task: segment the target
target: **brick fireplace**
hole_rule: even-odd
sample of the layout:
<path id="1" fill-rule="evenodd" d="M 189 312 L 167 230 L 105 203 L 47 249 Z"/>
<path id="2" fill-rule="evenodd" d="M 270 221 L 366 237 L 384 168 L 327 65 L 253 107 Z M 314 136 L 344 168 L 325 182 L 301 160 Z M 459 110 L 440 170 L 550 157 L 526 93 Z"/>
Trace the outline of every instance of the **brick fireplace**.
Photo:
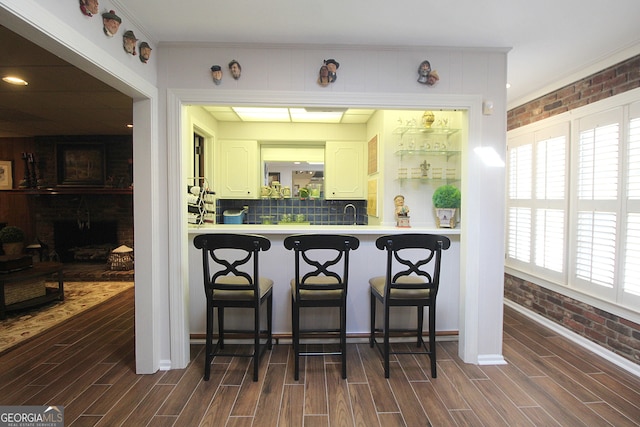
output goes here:
<path id="1" fill-rule="evenodd" d="M 2 138 L 0 142 L 0 158 L 12 160 L 14 184 L 12 190 L 0 191 L 0 222 L 19 226 L 24 229 L 27 236 L 27 244 L 35 243 L 38 239 L 48 247 L 48 252 L 56 251 L 69 268 L 65 267 L 65 278 L 75 268 L 79 268 L 88 279 L 96 278 L 85 270 L 93 263 L 79 263 L 68 256 L 69 249 L 87 244 L 102 244 L 134 246 L 133 215 L 133 191 L 130 187 L 133 168 L 133 144 L 131 136 L 119 135 L 100 135 L 96 136 L 50 136 L 15 138 Z M 61 145 L 86 144 L 99 144 L 104 147 L 104 185 L 60 185 L 60 164 L 56 148 Z M 37 187 L 21 188 L 20 183 L 27 174 L 24 153 L 31 153 L 37 165 Z M 132 271 L 102 271 L 100 276 L 113 275 L 109 280 L 132 280 Z M 106 235 L 93 235 L 99 231 Z M 60 231 L 62 223 L 66 228 Z M 77 231 L 79 235 L 73 236 Z"/>

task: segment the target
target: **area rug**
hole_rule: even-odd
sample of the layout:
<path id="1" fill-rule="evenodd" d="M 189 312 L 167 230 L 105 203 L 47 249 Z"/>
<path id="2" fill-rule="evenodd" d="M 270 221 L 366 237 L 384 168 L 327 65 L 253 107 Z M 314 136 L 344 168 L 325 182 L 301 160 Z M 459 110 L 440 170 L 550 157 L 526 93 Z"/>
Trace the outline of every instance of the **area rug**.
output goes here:
<path id="1" fill-rule="evenodd" d="M 62 322 L 134 286 L 134 282 L 64 282 L 64 301 L 54 301 L 39 307 L 7 313 L 7 318 L 0 321 L 0 354 L 12 347 L 37 335 L 45 330 Z"/>

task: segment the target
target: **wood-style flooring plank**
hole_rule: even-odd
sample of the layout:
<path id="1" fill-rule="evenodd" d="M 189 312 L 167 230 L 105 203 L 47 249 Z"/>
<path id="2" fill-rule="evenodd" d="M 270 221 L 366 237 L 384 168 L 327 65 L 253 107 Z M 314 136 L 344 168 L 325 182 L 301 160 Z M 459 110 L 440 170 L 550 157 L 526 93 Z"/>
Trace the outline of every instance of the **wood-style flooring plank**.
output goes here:
<path id="1" fill-rule="evenodd" d="M 349 395 L 349 389 L 347 381 L 342 379 L 341 364 L 337 363 L 327 364 L 326 371 L 326 376 L 328 403 L 328 413 L 331 426 L 343 426 L 345 427 L 354 426 L 353 412 L 351 407 L 351 403 Z"/>
<path id="2" fill-rule="evenodd" d="M 175 386 L 156 383 L 125 420 L 124 420 L 122 425 L 131 426 L 146 426 L 151 422 L 161 405 L 172 391 Z M 66 409 L 65 411 L 65 418 L 66 416 Z"/>
<path id="3" fill-rule="evenodd" d="M 282 427 L 288 426 L 293 427 L 303 425 L 304 411 L 304 384 L 284 384 L 283 393 L 280 410 L 279 411 L 279 426 Z"/>
<path id="4" fill-rule="evenodd" d="M 423 425 L 444 426 L 454 425 L 454 421 L 446 407 L 440 398 L 432 382 L 419 381 L 421 382 L 412 382 L 411 384 L 418 400 L 427 416 L 428 423 Z"/>
<path id="5" fill-rule="evenodd" d="M 286 366 L 283 364 L 269 364 L 266 373 L 255 413 L 255 418 L 261 426 L 277 426 L 282 399 L 286 372 Z"/>
<path id="6" fill-rule="evenodd" d="M 494 426 L 507 425 L 505 421 L 482 393 L 478 389 L 475 385 L 464 373 L 454 361 L 443 361 L 440 365 L 440 372 L 450 380 L 477 417 L 481 420 L 482 424 Z"/>
<path id="7" fill-rule="evenodd" d="M 506 423 L 506 425 L 514 427 L 517 426 L 523 426 L 532 427 L 534 426 L 526 416 L 519 409 L 510 398 L 508 394 L 504 393 L 496 384 L 489 380 L 472 380 L 474 385 L 478 388 L 479 392 L 486 398 L 489 403 Z"/>
<path id="8" fill-rule="evenodd" d="M 588 403 L 587 405 L 590 409 L 601 417 L 608 422 L 617 427 L 628 427 L 637 426 L 640 421 L 640 418 L 636 418 L 630 419 L 629 417 L 625 416 L 610 405 L 604 402 Z"/>
<path id="9" fill-rule="evenodd" d="M 384 377 L 384 370 L 381 356 L 376 348 L 372 348 L 367 344 L 358 344 L 358 349 L 367 374 L 367 378 L 371 392 L 377 412 L 400 412 L 388 382 Z"/>
<path id="10" fill-rule="evenodd" d="M 214 397 L 204 416 L 199 424 L 202 427 L 215 427 L 221 424 L 223 420 L 228 420 L 233 405 L 237 398 L 240 387 L 238 386 L 225 386 L 223 385 L 218 387 L 217 392 Z"/>
<path id="11" fill-rule="evenodd" d="M 253 382 L 253 363 L 251 363 L 247 366 L 247 370 L 242 383 L 240 386 L 239 398 L 236 402 L 232 410 L 231 417 L 253 417 L 255 413 L 259 399 L 267 369 L 266 368 L 269 354 L 265 354 L 261 359 L 258 374 L 258 382 Z"/>
<path id="12" fill-rule="evenodd" d="M 423 425 L 427 417 L 414 392 L 412 387 L 408 387 L 408 380 L 404 373 L 403 366 L 395 365 L 391 365 L 389 383 L 395 399 L 404 420 L 408 426 L 419 425 Z"/>
<path id="13" fill-rule="evenodd" d="M 348 385 L 355 426 L 365 426 L 367 427 L 379 425 L 377 413 L 370 389 L 367 384 L 358 382 L 360 383 L 350 384 Z"/>
<path id="14" fill-rule="evenodd" d="M 308 415 L 313 415 L 328 414 L 327 399 L 327 393 L 325 371 L 324 356 L 306 356 L 305 391 L 305 424 Z M 307 347 L 309 352 L 322 351 L 322 345 L 308 345 Z"/>

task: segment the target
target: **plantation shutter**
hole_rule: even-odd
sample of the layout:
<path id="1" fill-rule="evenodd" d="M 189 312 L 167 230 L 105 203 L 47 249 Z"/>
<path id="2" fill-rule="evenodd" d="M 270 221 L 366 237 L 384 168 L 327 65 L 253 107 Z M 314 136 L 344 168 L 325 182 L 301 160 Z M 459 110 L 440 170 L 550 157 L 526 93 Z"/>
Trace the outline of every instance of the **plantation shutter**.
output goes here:
<path id="1" fill-rule="evenodd" d="M 579 125 L 577 171 L 577 204 L 575 260 L 575 275 L 577 283 L 591 292 L 599 293 L 608 289 L 613 289 L 616 269 L 616 262 L 619 188 L 618 184 L 619 170 L 620 122 L 621 112 L 617 109 L 608 113 L 581 119 Z M 601 292 L 592 286 L 601 287 Z"/>

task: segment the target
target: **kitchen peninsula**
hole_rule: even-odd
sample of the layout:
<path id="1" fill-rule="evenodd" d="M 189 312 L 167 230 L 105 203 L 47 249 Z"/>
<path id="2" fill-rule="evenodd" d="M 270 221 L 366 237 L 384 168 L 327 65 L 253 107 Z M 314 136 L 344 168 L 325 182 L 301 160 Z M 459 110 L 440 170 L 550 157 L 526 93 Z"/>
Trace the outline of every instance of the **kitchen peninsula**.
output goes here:
<path id="1" fill-rule="evenodd" d="M 331 233 L 352 235 L 360 239 L 360 247 L 351 254 L 347 312 L 347 333 L 349 339 L 362 338 L 369 332 L 369 277 L 384 275 L 385 267 L 385 253 L 376 248 L 375 241 L 380 235 L 402 233 L 428 233 L 445 235 L 451 239 L 451 248 L 443 252 L 442 261 L 441 283 L 438 297 L 437 332 L 441 335 L 456 336 L 459 330 L 460 282 L 460 229 L 429 228 L 425 227 L 401 228 L 380 225 L 358 226 L 304 225 L 220 224 L 189 228 L 189 331 L 192 339 L 202 337 L 205 332 L 205 309 L 201 254 L 193 245 L 193 239 L 197 234 L 212 233 L 251 233 L 263 235 L 273 243 L 270 250 L 260 254 L 260 275 L 271 278 L 274 282 L 274 293 L 273 330 L 276 337 L 289 338 L 291 333 L 291 320 L 290 281 L 293 276 L 293 254 L 284 248 L 283 241 L 287 235 L 303 233 Z M 415 316 L 415 310 L 392 310 L 392 320 L 399 327 L 409 323 Z M 303 321 L 316 322 L 320 321 L 337 322 L 337 317 L 318 308 L 317 313 L 310 312 Z M 245 325 L 241 322 L 252 322 L 241 311 L 237 317 L 226 321 L 231 329 Z"/>

